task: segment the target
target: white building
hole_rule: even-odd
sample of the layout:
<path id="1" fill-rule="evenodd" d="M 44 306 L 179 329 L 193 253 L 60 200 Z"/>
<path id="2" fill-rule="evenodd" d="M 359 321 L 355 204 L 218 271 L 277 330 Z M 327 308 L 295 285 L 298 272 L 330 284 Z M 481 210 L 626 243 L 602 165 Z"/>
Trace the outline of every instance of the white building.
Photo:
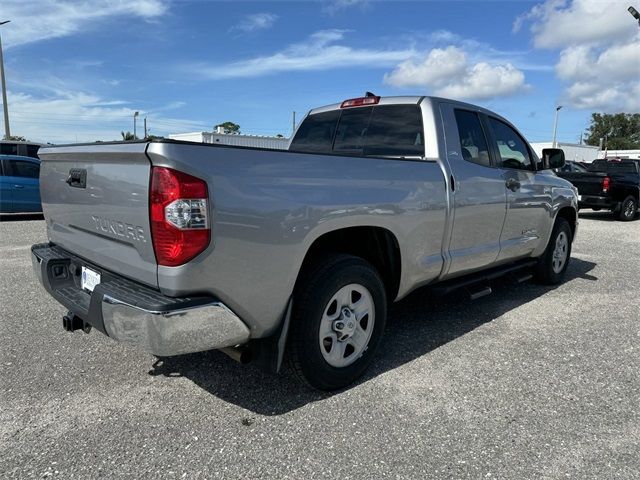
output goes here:
<path id="1" fill-rule="evenodd" d="M 289 139 L 284 137 L 261 136 L 257 135 L 229 134 L 209 132 L 190 132 L 192 133 L 174 134 L 169 135 L 168 138 L 176 140 L 204 143 L 214 143 L 223 145 L 238 146 L 282 150 L 288 149 Z"/>
<path id="2" fill-rule="evenodd" d="M 599 159 L 608 158 L 635 159 L 640 160 L 640 150 L 612 150 L 610 149 L 605 151 L 601 151 L 597 154 Z"/>
<path id="3" fill-rule="evenodd" d="M 590 163 L 599 158 L 599 148 L 595 146 L 557 142 L 557 146 L 565 152 L 565 158 L 567 161 L 586 162 Z M 546 148 L 552 148 L 552 142 L 539 142 L 530 144 L 540 158 L 542 157 L 542 150 Z"/>

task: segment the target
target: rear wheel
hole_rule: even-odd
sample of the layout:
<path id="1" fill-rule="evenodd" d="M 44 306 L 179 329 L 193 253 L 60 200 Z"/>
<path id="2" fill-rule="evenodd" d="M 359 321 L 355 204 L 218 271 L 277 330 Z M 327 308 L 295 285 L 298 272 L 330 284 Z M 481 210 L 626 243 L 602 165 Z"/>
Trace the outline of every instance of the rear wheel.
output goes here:
<path id="1" fill-rule="evenodd" d="M 632 196 L 627 196 L 620 206 L 620 209 L 618 213 L 618 219 L 624 221 L 630 221 L 634 219 L 636 215 L 638 207 L 637 200 Z"/>
<path id="2" fill-rule="evenodd" d="M 386 295 L 383 283 L 378 273 L 369 263 L 358 257 L 347 255 L 333 255 L 305 271 L 294 296 L 288 356 L 293 369 L 300 378 L 312 387 L 323 390 L 334 390 L 347 386 L 361 376 L 371 362 L 383 332 L 386 321 Z"/>
<path id="3" fill-rule="evenodd" d="M 547 247 L 543 255 L 539 258 L 534 270 L 534 279 L 540 283 L 552 285 L 560 283 L 563 279 L 570 260 L 572 240 L 572 234 L 571 227 L 565 218 L 557 218 Z"/>

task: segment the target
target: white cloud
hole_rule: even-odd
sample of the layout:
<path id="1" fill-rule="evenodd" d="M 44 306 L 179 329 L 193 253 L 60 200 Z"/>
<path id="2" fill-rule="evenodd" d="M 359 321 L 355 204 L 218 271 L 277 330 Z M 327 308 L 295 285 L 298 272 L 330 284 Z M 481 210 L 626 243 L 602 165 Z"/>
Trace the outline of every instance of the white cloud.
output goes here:
<path id="1" fill-rule="evenodd" d="M 519 30 L 525 23 L 529 23 L 536 48 L 561 49 L 555 68 L 556 76 L 565 83 L 566 87 L 560 102 L 576 108 L 606 111 L 640 111 L 640 99 L 637 94 L 640 90 L 640 36 L 637 23 L 627 12 L 628 1 L 616 1 L 576 0 L 571 1 L 548 0 L 517 19 L 513 29 Z"/>
<path id="2" fill-rule="evenodd" d="M 105 141 L 121 139 L 120 131 L 133 131 L 133 113 L 137 110 L 141 112 L 138 121 L 138 136 L 143 132 L 143 118 L 147 116 L 150 133 L 156 135 L 199 130 L 205 130 L 211 127 L 204 123 L 167 116 L 160 113 L 183 106 L 183 102 L 174 102 L 146 111 L 142 109 L 127 107 L 128 101 L 105 99 L 94 94 L 75 91 L 59 91 L 55 94 L 38 95 L 12 91 L 8 91 L 11 130 L 14 135 L 24 136 L 32 141 L 58 143 Z"/>
<path id="3" fill-rule="evenodd" d="M 529 89 L 529 86 L 525 84 L 525 77 L 522 71 L 518 70 L 512 65 L 508 63 L 503 65 L 493 65 L 483 62 L 476 64 L 470 68 L 462 78 L 457 81 L 452 82 L 437 90 L 436 94 L 446 97 L 473 99 L 487 99 L 512 95 Z"/>
<path id="4" fill-rule="evenodd" d="M 136 17 L 148 20 L 152 20 L 164 14 L 168 9 L 166 0 L 87 0 L 83 1 L 69 0 L 2 0 L 2 17 L 12 22 L 2 27 L 3 43 L 7 48 L 53 38 L 63 37 L 93 28 L 97 22 L 112 17 Z"/>
<path id="5" fill-rule="evenodd" d="M 325 12 L 330 14 L 334 14 L 340 11 L 355 7 L 364 8 L 368 8 L 370 1 L 368 0 L 332 0 L 326 4 L 323 8 Z"/>
<path id="6" fill-rule="evenodd" d="M 558 48 L 589 43 L 608 42 L 628 38 L 634 34 L 639 27 L 627 11 L 629 0 L 604 1 L 600 0 L 574 0 L 569 2 L 565 0 L 547 0 L 546 2 L 536 5 L 527 13 L 517 18 L 514 24 L 514 30 L 519 31 L 525 23 L 530 23 L 530 29 L 532 33 L 535 47 L 540 48 Z"/>
<path id="7" fill-rule="evenodd" d="M 270 13 L 257 13 L 255 14 L 247 15 L 236 25 L 235 25 L 230 28 L 230 32 L 237 31 L 245 33 L 250 33 L 259 30 L 270 29 L 279 17 L 277 15 Z"/>
<path id="8" fill-rule="evenodd" d="M 556 67 L 558 77 L 568 83 L 563 100 L 575 108 L 610 111 L 640 111 L 640 99 L 637 94 L 640 90 L 640 34 L 635 40 L 627 44 L 615 45 L 602 49 L 590 46 L 582 46 L 570 47 L 562 51 Z"/>
<path id="9" fill-rule="evenodd" d="M 493 64 L 486 62 L 481 62 L 470 64 L 465 51 L 455 46 L 450 46 L 444 49 L 437 48 L 432 50 L 423 58 L 412 58 L 402 62 L 390 73 L 385 75 L 384 79 L 385 83 L 400 87 L 426 87 L 432 89 L 436 95 L 448 97 L 471 99 L 485 99 L 511 95 L 528 88 L 523 72 L 514 67 L 511 63 Z"/>
<path id="10" fill-rule="evenodd" d="M 464 74 L 467 67 L 467 61 L 466 54 L 459 48 L 454 46 L 450 46 L 445 49 L 441 49 L 437 48 L 430 51 L 427 56 L 423 59 L 412 58 L 404 61 L 395 68 L 393 72 L 384 76 L 385 83 L 399 87 L 425 86 L 432 87 L 441 87 L 452 79 Z"/>
<path id="11" fill-rule="evenodd" d="M 556 66 L 556 73 L 560 79 L 568 81 L 593 80 L 600 79 L 604 82 L 611 82 L 640 79 L 640 35 L 636 40 L 627 44 L 617 45 L 601 50 L 585 45 L 567 48 L 561 52 L 559 60 Z"/>
<path id="12" fill-rule="evenodd" d="M 226 64 L 216 65 L 205 63 L 192 65 L 188 68 L 194 73 L 210 79 L 222 79 L 248 77 L 254 77 L 283 72 L 324 70 L 336 68 L 368 66 L 383 67 L 392 65 L 414 55 L 414 50 L 408 49 L 391 50 L 377 49 L 361 49 L 335 44 L 344 39 L 346 31 L 333 29 L 315 32 L 304 42 L 292 45 L 285 49 L 274 54 Z"/>

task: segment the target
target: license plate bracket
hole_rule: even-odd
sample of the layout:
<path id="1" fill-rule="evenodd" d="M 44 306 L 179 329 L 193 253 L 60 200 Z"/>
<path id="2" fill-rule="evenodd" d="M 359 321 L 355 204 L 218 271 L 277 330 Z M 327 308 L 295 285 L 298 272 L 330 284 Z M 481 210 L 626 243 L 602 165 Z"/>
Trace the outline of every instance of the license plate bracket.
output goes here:
<path id="1" fill-rule="evenodd" d="M 81 273 L 81 288 L 86 291 L 93 292 L 94 288 L 101 282 L 101 274 L 85 266 L 82 266 Z"/>

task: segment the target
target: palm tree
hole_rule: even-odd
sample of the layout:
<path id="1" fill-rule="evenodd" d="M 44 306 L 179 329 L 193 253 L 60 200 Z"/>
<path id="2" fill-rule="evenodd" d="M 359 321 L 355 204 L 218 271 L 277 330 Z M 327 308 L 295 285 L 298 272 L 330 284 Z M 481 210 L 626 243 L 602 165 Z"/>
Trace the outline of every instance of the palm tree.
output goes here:
<path id="1" fill-rule="evenodd" d="M 137 139 L 131 132 L 127 131 L 126 133 L 123 131 L 121 131 L 121 133 L 123 141 L 132 141 Z"/>

